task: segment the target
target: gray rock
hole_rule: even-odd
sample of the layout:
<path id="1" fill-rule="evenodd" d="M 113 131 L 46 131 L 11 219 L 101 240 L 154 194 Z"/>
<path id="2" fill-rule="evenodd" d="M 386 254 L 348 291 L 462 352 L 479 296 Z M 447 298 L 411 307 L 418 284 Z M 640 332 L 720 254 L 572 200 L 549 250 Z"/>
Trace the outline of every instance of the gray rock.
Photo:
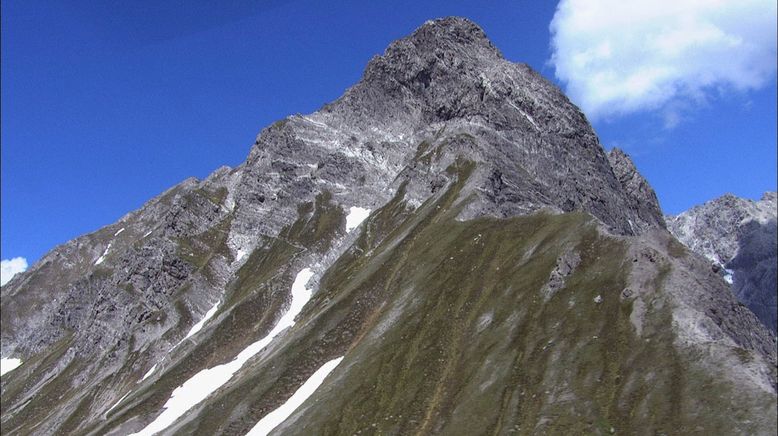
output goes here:
<path id="1" fill-rule="evenodd" d="M 668 228 L 680 241 L 694 251 L 704 256 L 713 263 L 713 269 L 732 282 L 732 290 L 741 302 L 750 308 L 768 328 L 775 332 L 777 324 L 776 290 L 778 286 L 776 277 L 778 245 L 776 234 L 776 218 L 778 212 L 775 192 L 768 192 L 758 201 L 744 199 L 728 194 L 675 216 L 666 217 Z"/>
<path id="2" fill-rule="evenodd" d="M 656 194 L 645 178 L 641 175 L 628 155 L 618 148 L 614 148 L 608 153 L 608 158 L 615 174 L 626 194 L 628 205 L 632 211 L 642 219 L 634 225 L 639 226 L 639 232 L 648 228 L 665 228 L 665 222 L 663 216 Z"/>
<path id="3" fill-rule="evenodd" d="M 580 254 L 572 250 L 567 252 L 558 258 L 555 268 L 552 271 L 547 282 L 541 291 L 546 301 L 552 297 L 557 291 L 564 287 L 566 278 L 572 274 L 580 262 Z"/>

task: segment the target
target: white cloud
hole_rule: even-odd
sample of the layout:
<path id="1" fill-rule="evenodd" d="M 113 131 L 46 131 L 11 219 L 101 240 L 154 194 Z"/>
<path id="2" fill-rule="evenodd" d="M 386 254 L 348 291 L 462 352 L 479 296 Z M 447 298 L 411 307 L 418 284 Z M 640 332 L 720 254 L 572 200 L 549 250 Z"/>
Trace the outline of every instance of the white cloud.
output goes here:
<path id="1" fill-rule="evenodd" d="M 778 13 L 775 0 L 561 0 L 551 23 L 552 62 L 557 78 L 566 84 L 567 92 L 589 117 L 594 119 L 621 115 L 646 110 L 659 110 L 669 128 L 684 118 L 678 109 L 706 102 L 708 94 L 725 89 L 743 91 L 763 87 L 776 77 L 776 17 Z"/>
<path id="2" fill-rule="evenodd" d="M 1 266 L 0 273 L 0 286 L 5 285 L 14 276 L 18 273 L 22 272 L 26 270 L 28 266 L 26 259 L 22 257 L 18 257 L 8 260 L 3 260 L 0 262 Z"/>

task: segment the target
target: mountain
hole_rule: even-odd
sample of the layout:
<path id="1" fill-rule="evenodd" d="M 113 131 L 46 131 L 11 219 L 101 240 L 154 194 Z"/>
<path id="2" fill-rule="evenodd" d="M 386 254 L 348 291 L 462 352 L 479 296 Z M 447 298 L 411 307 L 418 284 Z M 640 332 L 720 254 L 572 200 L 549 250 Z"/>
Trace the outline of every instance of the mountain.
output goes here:
<path id="1" fill-rule="evenodd" d="M 776 192 L 766 192 L 759 201 L 744 199 L 728 194 L 675 216 L 667 217 L 668 229 L 685 245 L 709 259 L 725 275 L 738 299 L 755 313 L 763 323 L 775 333 L 778 325 L 777 318 L 776 290 L 778 286 L 778 234 L 777 227 L 778 204 Z"/>
<path id="2" fill-rule="evenodd" d="M 219 169 L 203 181 L 188 179 L 109 226 L 59 246 L 2 288 L 2 357 L 22 359 L 22 365 L 1 377 L 3 434 L 375 434 L 685 434 L 689 433 L 770 434 L 776 429 L 776 339 L 748 309 L 738 304 L 724 280 L 668 233 L 652 190 L 623 153 L 606 154 L 584 116 L 557 88 L 527 66 L 508 62 L 474 23 L 460 17 L 430 21 L 371 60 L 359 82 L 314 114 L 291 116 L 263 129 L 240 167 Z"/>

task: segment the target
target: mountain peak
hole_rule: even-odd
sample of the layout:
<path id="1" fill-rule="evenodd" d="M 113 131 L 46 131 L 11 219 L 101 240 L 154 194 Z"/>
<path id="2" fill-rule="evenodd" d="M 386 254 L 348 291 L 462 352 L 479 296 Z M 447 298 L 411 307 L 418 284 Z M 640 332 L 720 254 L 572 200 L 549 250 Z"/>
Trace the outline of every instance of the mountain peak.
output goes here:
<path id="1" fill-rule="evenodd" d="M 387 53 L 396 49 L 409 48 L 409 44 L 413 45 L 416 50 L 433 52 L 450 51 L 480 53 L 502 57 L 499 51 L 491 42 L 481 27 L 467 18 L 451 16 L 427 21 L 408 36 L 392 43 L 387 50 Z"/>
<path id="2" fill-rule="evenodd" d="M 344 96 L 315 113 L 291 123 L 282 131 L 261 138 L 254 154 L 264 153 L 289 137 L 327 137 L 326 143 L 339 144 L 340 151 L 353 156 L 370 156 L 359 163 L 373 168 L 366 177 L 379 174 L 368 185 L 385 186 L 387 180 L 396 180 L 406 161 L 424 144 L 437 150 L 432 161 L 426 164 L 424 177 L 445 178 L 445 168 L 460 156 L 480 164 L 470 184 L 478 201 L 469 202 L 462 218 L 486 215 L 500 217 L 520 215 L 547 207 L 565 212 L 580 210 L 590 212 L 619 234 L 638 233 L 650 227 L 665 227 L 652 189 L 630 164 L 624 167 L 628 178 L 619 183 L 595 134 L 584 116 L 559 89 L 526 65 L 506 60 L 480 27 L 465 18 L 449 17 L 426 22 L 411 34 L 390 44 L 383 54 L 370 61 L 360 82 L 348 90 Z M 417 201 L 422 203 L 431 192 L 419 189 Z M 635 181 L 634 192 L 629 194 L 623 182 Z M 437 186 L 441 180 L 427 180 L 419 186 Z M 642 206 L 642 196 L 652 200 L 652 207 Z M 351 137 L 371 138 L 376 144 L 355 140 Z M 299 145 L 282 148 L 299 153 Z M 309 141 L 315 150 L 321 140 Z"/>
<path id="3" fill-rule="evenodd" d="M 428 88 L 434 73 L 451 72 L 463 73 L 476 71 L 479 64 L 485 62 L 489 63 L 503 59 L 502 54 L 491 42 L 480 27 L 468 19 L 459 17 L 446 17 L 426 22 L 407 37 L 395 41 L 388 46 L 383 55 L 375 56 L 369 63 L 365 71 L 364 79 L 368 81 L 375 80 L 386 80 L 388 75 L 403 84 L 418 83 Z"/>
<path id="4" fill-rule="evenodd" d="M 454 31 L 463 30 L 466 32 L 478 31 L 483 32 L 479 25 L 466 17 L 454 16 L 449 16 L 428 20 L 418 27 L 416 31 L 426 28 L 439 28 L 444 29 L 447 31 Z"/>
<path id="5" fill-rule="evenodd" d="M 108 227 L 63 244 L 1 289 L 0 354 L 24 363 L 2 379 L 2 430 L 11 434 L 236 434 L 254 433 L 282 411 L 296 409 L 273 433 L 306 434 L 319 427 L 332 434 L 382 433 L 391 434 L 477 434 L 487 427 L 498 433 L 520 428 L 543 433 L 602 434 L 601 422 L 624 434 L 699 427 L 700 432 L 767 434 L 775 425 L 775 338 L 741 305 L 706 262 L 671 249 L 669 234 L 655 230 L 658 213 L 652 191 L 625 154 L 617 150 L 608 157 L 582 113 L 552 84 L 526 66 L 505 61 L 480 28 L 464 18 L 431 20 L 372 60 L 361 81 L 317 113 L 290 116 L 262 130 L 247 160 L 233 169 L 223 167 L 204 180 L 188 179 Z M 706 402 L 712 392 L 726 392 L 714 403 Z M 713 376 L 700 369 L 718 368 Z"/>
<path id="6" fill-rule="evenodd" d="M 408 39 L 420 42 L 433 41 L 452 43 L 449 47 L 454 47 L 458 46 L 464 48 L 471 46 L 477 46 L 489 48 L 492 51 L 499 54 L 499 52 L 492 44 L 481 27 L 467 18 L 451 16 L 427 21 L 409 36 Z"/>

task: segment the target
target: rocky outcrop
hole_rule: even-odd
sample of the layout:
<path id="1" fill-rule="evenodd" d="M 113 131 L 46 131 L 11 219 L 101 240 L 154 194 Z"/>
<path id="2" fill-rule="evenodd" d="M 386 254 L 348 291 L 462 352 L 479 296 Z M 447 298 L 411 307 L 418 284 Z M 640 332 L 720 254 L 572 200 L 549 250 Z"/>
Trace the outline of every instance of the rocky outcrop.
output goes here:
<path id="1" fill-rule="evenodd" d="M 776 278 L 778 245 L 776 233 L 776 217 L 778 209 L 775 192 L 768 192 L 758 201 L 744 199 L 728 194 L 675 216 L 666 217 L 669 230 L 682 242 L 690 248 L 708 258 L 727 280 L 731 283 L 733 291 L 740 301 L 751 309 L 767 327 L 776 332 L 776 290 L 778 283 Z"/>
<path id="2" fill-rule="evenodd" d="M 613 170 L 626 195 L 629 208 L 642 219 L 633 226 L 638 226 L 637 232 L 642 232 L 649 228 L 665 228 L 664 218 L 655 192 L 648 182 L 639 172 L 629 156 L 618 148 L 613 148 L 607 156 Z"/>
<path id="3" fill-rule="evenodd" d="M 468 188 L 475 196 L 463 213 L 463 219 L 484 216 L 505 217 L 550 208 L 562 211 L 583 210 L 595 215 L 617 233 L 633 233 L 653 225 L 626 204 L 631 201 L 616 177 L 595 135 L 582 113 L 554 86 L 525 65 L 506 61 L 478 26 L 466 20 L 450 18 L 428 22 L 408 37 L 392 43 L 383 55 L 371 59 L 360 82 L 346 92 L 344 96 L 312 115 L 291 117 L 262 132 L 245 165 L 241 189 L 243 198 L 300 199 L 329 184 L 349 187 L 358 179 L 362 196 L 347 199 L 354 203 L 371 203 L 372 197 L 385 201 L 403 180 L 415 179 L 408 193 L 421 203 L 440 182 L 435 180 L 459 155 L 480 163 Z M 316 166 L 315 181 L 299 180 L 300 175 L 310 171 L 308 166 Z M 404 169 L 413 159 L 426 166 L 413 172 Z M 257 202 L 252 200 L 245 213 L 255 215 Z M 277 182 L 294 179 L 294 188 Z"/>

